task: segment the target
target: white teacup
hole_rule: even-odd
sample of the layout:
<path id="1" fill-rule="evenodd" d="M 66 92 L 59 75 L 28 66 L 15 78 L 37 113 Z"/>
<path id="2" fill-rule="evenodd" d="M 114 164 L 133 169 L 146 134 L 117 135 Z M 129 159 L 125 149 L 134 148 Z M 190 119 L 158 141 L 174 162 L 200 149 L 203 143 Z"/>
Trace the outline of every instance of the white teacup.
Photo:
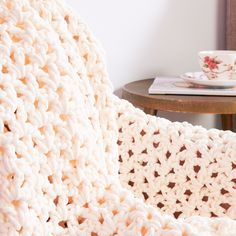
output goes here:
<path id="1" fill-rule="evenodd" d="M 217 50 L 213 51 L 203 51 L 199 52 L 199 61 L 201 69 L 205 74 L 209 80 L 236 80 L 236 51 L 222 50 Z"/>

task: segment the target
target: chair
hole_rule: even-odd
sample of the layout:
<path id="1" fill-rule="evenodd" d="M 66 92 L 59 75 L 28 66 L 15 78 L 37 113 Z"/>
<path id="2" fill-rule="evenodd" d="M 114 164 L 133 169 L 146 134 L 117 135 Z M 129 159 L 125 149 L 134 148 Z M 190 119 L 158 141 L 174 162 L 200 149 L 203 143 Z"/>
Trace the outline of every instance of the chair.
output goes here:
<path id="1" fill-rule="evenodd" d="M 61 0 L 3 0 L 0 4 L 0 56 L 1 60 L 0 75 L 0 154 L 0 235 L 83 235 L 87 236 L 132 235 L 188 236 L 193 235 L 236 235 L 236 134 L 229 131 L 209 130 L 186 123 L 171 122 L 167 120 L 147 115 L 127 102 L 118 98 L 113 94 L 104 63 L 103 52 L 86 25 Z"/>

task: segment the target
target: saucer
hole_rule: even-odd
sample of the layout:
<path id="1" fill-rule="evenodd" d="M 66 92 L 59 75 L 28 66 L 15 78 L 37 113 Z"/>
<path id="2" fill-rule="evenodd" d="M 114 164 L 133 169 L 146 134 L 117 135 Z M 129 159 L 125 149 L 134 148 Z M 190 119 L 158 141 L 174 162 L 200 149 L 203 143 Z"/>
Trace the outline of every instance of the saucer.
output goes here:
<path id="1" fill-rule="evenodd" d="M 211 87 L 223 88 L 227 88 L 236 86 L 236 80 L 210 80 L 205 76 L 203 72 L 189 72 L 179 76 L 186 82 L 191 83 L 193 84 L 206 86 Z"/>

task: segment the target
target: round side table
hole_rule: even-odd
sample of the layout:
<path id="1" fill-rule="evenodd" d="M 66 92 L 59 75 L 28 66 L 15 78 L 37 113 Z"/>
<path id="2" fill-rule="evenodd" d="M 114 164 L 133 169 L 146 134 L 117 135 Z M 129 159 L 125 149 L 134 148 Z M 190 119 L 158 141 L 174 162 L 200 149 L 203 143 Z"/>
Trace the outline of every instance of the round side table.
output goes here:
<path id="1" fill-rule="evenodd" d="M 236 97 L 216 96 L 201 96 L 179 95 L 154 95 L 148 94 L 148 89 L 151 85 L 154 79 L 147 79 L 145 80 L 135 81 L 127 84 L 123 87 L 122 92 L 122 98 L 127 100 L 136 106 L 144 108 L 145 112 L 152 115 L 156 115 L 158 110 L 163 111 L 181 112 L 198 113 L 221 114 L 222 128 L 224 130 L 233 130 L 233 114 L 236 114 Z"/>

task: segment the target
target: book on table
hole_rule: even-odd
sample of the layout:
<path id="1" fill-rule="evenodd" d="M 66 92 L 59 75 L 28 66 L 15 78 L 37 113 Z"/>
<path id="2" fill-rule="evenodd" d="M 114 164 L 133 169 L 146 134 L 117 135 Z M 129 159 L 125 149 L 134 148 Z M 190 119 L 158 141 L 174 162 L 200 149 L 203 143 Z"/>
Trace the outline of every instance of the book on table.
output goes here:
<path id="1" fill-rule="evenodd" d="M 163 94 L 184 95 L 198 95 L 217 96 L 236 96 L 236 87 L 230 86 L 224 87 L 226 86 L 209 86 L 201 85 L 189 82 L 179 77 L 156 77 L 152 84 L 149 88 L 148 92 L 150 93 L 148 94 Z"/>

